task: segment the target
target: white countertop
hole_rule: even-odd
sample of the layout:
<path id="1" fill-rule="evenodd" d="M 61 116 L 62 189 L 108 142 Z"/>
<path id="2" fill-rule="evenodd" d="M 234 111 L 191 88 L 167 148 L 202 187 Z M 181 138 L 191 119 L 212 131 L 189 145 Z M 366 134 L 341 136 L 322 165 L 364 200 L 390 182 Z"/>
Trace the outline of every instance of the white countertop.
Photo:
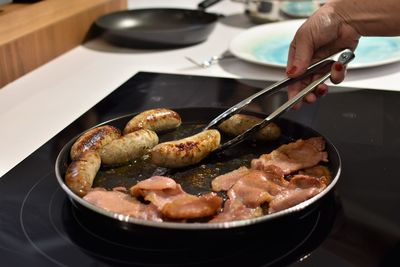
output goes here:
<path id="1" fill-rule="evenodd" d="M 278 80 L 284 78 L 284 70 L 249 63 L 236 59 L 228 59 L 207 69 L 202 69 L 187 61 L 183 56 L 191 56 L 199 60 L 208 58 L 213 55 L 219 55 L 226 51 L 232 38 L 252 25 L 244 14 L 244 5 L 224 0 L 207 10 L 227 15 L 218 24 L 206 42 L 185 48 L 150 51 L 115 47 L 98 38 L 90 42 L 79 46 L 0 89 L 0 177 L 7 172 L 77 118 L 137 72 L 144 71 L 238 78 L 245 78 L 261 80 Z M 350 70 L 343 86 L 352 87 L 388 90 L 398 90 L 400 78 L 400 62 L 389 65 L 367 69 L 357 70 Z M 130 0 L 128 8 L 163 7 L 196 8 L 198 1 L 188 0 L 151 0 Z"/>

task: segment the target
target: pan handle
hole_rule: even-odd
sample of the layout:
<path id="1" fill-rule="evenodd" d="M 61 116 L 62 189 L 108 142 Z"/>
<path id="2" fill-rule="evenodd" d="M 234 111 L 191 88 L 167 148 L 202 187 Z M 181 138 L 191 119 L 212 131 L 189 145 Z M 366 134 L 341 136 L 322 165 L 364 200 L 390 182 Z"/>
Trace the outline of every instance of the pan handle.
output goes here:
<path id="1" fill-rule="evenodd" d="M 201 2 L 198 5 L 198 9 L 203 11 L 207 8 L 221 1 L 222 0 L 205 0 Z"/>

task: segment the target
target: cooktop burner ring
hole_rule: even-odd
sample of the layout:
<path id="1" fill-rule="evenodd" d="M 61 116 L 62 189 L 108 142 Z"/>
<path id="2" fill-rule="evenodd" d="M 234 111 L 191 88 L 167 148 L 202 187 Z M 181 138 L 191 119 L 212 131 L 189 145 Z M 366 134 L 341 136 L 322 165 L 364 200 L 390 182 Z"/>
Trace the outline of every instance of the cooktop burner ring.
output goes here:
<path id="1" fill-rule="evenodd" d="M 254 257 L 255 253 L 250 250 L 259 248 L 258 244 L 248 246 L 251 248 L 236 248 L 230 251 L 221 251 L 215 255 L 196 255 L 198 247 L 193 248 L 189 246 L 179 247 L 158 246 L 152 247 L 127 245 L 126 240 L 110 239 L 108 235 L 99 233 L 96 229 L 92 229 L 82 217 L 82 210 L 71 203 L 67 196 L 57 185 L 55 177 L 50 172 L 31 186 L 25 196 L 20 209 L 20 223 L 25 236 L 34 249 L 52 263 L 61 266 L 69 265 L 69 254 L 64 255 L 66 251 L 75 251 L 70 255 L 78 253 L 110 263 L 127 265 L 144 264 L 152 266 L 160 266 L 165 263 L 161 256 L 174 254 L 178 256 L 186 253 L 188 256 L 168 263 L 174 265 L 201 265 L 206 264 L 210 266 L 221 264 L 221 262 L 236 262 L 236 257 Z M 253 260 L 268 266 L 275 264 L 296 253 L 303 250 L 311 240 L 324 238 L 320 235 L 324 213 L 318 209 L 305 216 L 308 224 L 311 225 L 310 230 L 306 231 L 296 238 L 291 247 L 285 251 L 279 251 L 275 257 L 263 261 L 265 256 Z M 47 199 L 43 202 L 43 192 L 52 190 Z M 33 212 L 40 221 L 32 221 Z M 308 253 L 301 253 L 295 258 L 298 259 Z M 123 234 L 125 230 L 118 229 Z M 156 254 L 160 259 L 154 259 Z M 41 202 L 36 201 L 41 198 Z M 108 249 L 117 251 L 108 251 Z M 52 244 L 55 239 L 56 243 Z"/>
<path id="2" fill-rule="evenodd" d="M 28 200 L 31 195 L 31 194 L 40 183 L 53 174 L 53 170 L 46 175 L 35 183 L 30 189 L 27 193 L 22 202 L 22 203 L 19 215 L 19 219 L 20 225 L 25 236 L 29 242 L 35 249 L 37 251 L 43 256 L 50 261 L 55 264 L 60 266 L 64 266 L 64 264 L 58 261 L 52 257 L 50 256 L 45 252 L 38 246 L 36 244 L 32 238 L 29 234 L 25 223 L 23 218 L 24 216 L 24 210 L 25 206 L 29 204 Z M 54 194 L 53 192 L 51 199 L 52 199 Z"/>

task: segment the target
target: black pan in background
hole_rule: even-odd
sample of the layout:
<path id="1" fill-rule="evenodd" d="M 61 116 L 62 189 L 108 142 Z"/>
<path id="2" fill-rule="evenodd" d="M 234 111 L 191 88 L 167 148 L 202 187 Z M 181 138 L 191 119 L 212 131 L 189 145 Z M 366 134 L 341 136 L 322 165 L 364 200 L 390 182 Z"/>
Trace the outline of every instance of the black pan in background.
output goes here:
<path id="1" fill-rule="evenodd" d="M 219 14 L 208 13 L 204 11 L 205 8 L 219 1 L 212 1 L 208 3 L 205 1 L 199 4 L 200 9 L 159 8 L 141 9 L 135 9 L 115 12 L 102 16 L 95 21 L 95 25 L 99 28 L 102 33 L 103 38 L 112 43 L 120 46 L 140 48 L 169 48 L 187 46 L 199 43 L 205 41 L 213 30 L 220 16 Z"/>
<path id="2" fill-rule="evenodd" d="M 326 141 L 326 150 L 328 154 L 329 161 L 327 165 L 332 175 L 332 181 L 324 191 L 310 199 L 286 210 L 252 219 L 213 224 L 199 223 L 154 222 L 130 218 L 106 211 L 87 202 L 70 190 L 64 181 L 64 175 L 70 162 L 69 151 L 78 136 L 69 141 L 62 149 L 57 158 L 55 167 L 57 180 L 74 205 L 85 212 L 94 214 L 117 227 L 140 235 L 166 237 L 177 234 L 186 238 L 205 238 L 210 237 L 206 233 L 221 237 L 232 237 L 237 235 L 241 236 L 256 233 L 261 228 L 279 225 L 283 221 L 295 221 L 300 219 L 317 208 L 324 197 L 333 189 L 339 178 L 341 167 L 340 156 L 333 144 L 324 136 L 312 129 L 292 121 L 282 118 L 275 121 L 282 128 L 282 136 L 277 140 L 261 146 L 257 144 L 256 148 L 248 143 L 243 143 L 226 152 L 226 156 L 220 158 L 210 157 L 204 160 L 201 165 L 212 166 L 218 162 L 218 167 L 222 169 L 226 166 L 236 168 L 231 164 L 237 157 L 245 158 L 249 155 L 254 157 L 263 152 L 264 146 L 267 153 L 285 143 L 291 142 L 301 138 L 305 139 L 321 135 Z M 173 109 L 181 115 L 183 124 L 205 124 L 227 109 L 223 108 L 181 108 L 183 109 Z M 191 171 L 196 170 L 200 166 L 194 166 L 189 168 L 178 170 L 174 170 L 168 176 L 176 178 L 177 182 L 181 183 L 184 190 L 190 193 L 202 192 L 204 185 L 198 185 L 198 179 L 190 183 Z M 123 129 L 126 124 L 135 114 L 130 114 L 99 124 L 102 125 L 107 124 Z M 247 112 L 249 114 L 265 118 L 265 114 Z M 205 185 L 210 188 L 210 179 Z M 142 176 L 141 180 L 147 178 Z M 164 137 L 160 136 L 160 141 Z"/>

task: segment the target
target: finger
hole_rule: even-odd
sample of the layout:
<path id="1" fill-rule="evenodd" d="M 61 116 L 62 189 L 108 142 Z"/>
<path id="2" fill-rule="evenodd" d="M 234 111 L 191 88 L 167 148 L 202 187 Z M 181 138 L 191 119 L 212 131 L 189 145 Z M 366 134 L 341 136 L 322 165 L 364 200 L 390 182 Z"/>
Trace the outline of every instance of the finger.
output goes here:
<path id="1" fill-rule="evenodd" d="M 300 82 L 296 82 L 288 86 L 288 99 L 292 99 L 303 87 L 302 83 Z M 301 108 L 302 104 L 302 102 L 298 102 L 300 103 L 295 104 L 292 108 L 296 110 Z"/>
<path id="2" fill-rule="evenodd" d="M 291 99 L 302 89 L 302 85 L 301 82 L 298 82 L 294 83 L 288 87 L 288 98 Z"/>
<path id="3" fill-rule="evenodd" d="M 306 95 L 303 101 L 307 103 L 312 103 L 316 102 L 317 98 L 317 95 L 316 97 L 315 93 L 310 93 Z"/>
<path id="4" fill-rule="evenodd" d="M 332 83 L 336 84 L 340 83 L 344 80 L 346 72 L 346 67 L 340 62 L 336 62 L 332 65 L 331 72 L 331 78 Z"/>
<path id="5" fill-rule="evenodd" d="M 320 77 L 320 75 L 319 74 L 315 74 L 309 77 L 304 78 L 301 82 L 302 89 L 303 89 L 310 85 L 311 82 L 316 79 Z M 317 97 L 315 93 L 314 92 L 310 92 L 303 98 L 303 102 L 310 103 L 314 103 L 317 99 Z"/>
<path id="6" fill-rule="evenodd" d="M 297 110 L 299 110 L 302 106 L 302 102 L 298 102 L 300 103 L 296 103 L 292 108 L 292 109 Z"/>
<path id="7" fill-rule="evenodd" d="M 306 77 L 302 79 L 289 85 L 288 88 L 288 93 L 289 99 L 291 98 L 302 90 L 308 85 L 311 83 L 312 79 L 312 77 Z"/>
<path id="8" fill-rule="evenodd" d="M 289 86 L 288 87 L 288 98 L 291 99 L 307 86 L 309 85 L 312 80 L 312 77 L 307 77 L 302 80 L 294 83 Z M 315 93 L 309 93 L 298 103 L 293 106 L 293 109 L 298 109 L 302 106 L 302 102 L 310 103 L 314 103 L 316 101 L 317 97 Z"/>
<path id="9" fill-rule="evenodd" d="M 293 74 L 296 72 L 297 68 L 297 67 L 293 65 L 294 58 L 295 54 L 296 46 L 296 39 L 293 39 L 289 47 L 288 58 L 288 59 L 287 65 L 286 72 L 288 76 Z"/>
<path id="10" fill-rule="evenodd" d="M 314 50 L 312 35 L 309 31 L 308 27 L 304 27 L 302 26 L 297 32 L 290 46 L 289 51 L 287 69 L 286 69 L 288 77 L 296 77 L 304 73 L 311 62 Z"/>
<path id="11" fill-rule="evenodd" d="M 306 99 L 306 102 L 310 103 L 314 103 L 317 99 L 317 98 L 325 95 L 328 91 L 328 87 L 325 83 L 321 83 L 315 88 L 313 92 L 313 96 Z M 314 81 L 321 78 L 326 72 L 326 71 L 325 71 L 321 73 L 317 73 L 313 75 L 312 80 Z M 326 70 L 328 71 L 329 69 Z"/>
<path id="12" fill-rule="evenodd" d="M 324 84 L 320 84 L 315 91 L 316 94 L 321 97 L 327 94 L 328 92 L 328 85 Z"/>

